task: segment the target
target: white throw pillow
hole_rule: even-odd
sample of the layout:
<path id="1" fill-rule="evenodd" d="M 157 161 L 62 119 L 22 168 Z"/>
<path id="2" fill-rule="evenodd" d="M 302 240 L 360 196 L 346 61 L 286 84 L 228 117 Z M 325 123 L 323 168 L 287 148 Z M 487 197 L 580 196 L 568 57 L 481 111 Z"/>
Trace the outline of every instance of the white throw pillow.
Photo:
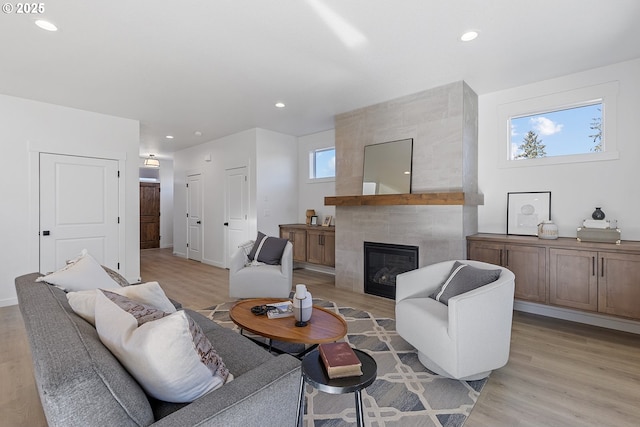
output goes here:
<path id="1" fill-rule="evenodd" d="M 219 387 L 233 378 L 199 326 L 183 310 L 169 314 L 136 302 L 112 292 L 106 290 L 97 294 L 95 313 L 97 331 L 102 342 L 118 359 L 145 390 L 148 394 L 157 399 L 169 402 L 190 402 Z"/>
<path id="2" fill-rule="evenodd" d="M 78 291 L 101 288 L 106 289 L 120 288 L 119 284 L 111 278 L 98 262 L 84 249 L 80 256 L 74 260 L 69 262 L 66 266 L 54 272 L 36 279 L 39 282 L 46 282 L 50 284 L 55 285 L 67 291 Z"/>
<path id="3" fill-rule="evenodd" d="M 141 303 L 146 304 L 167 313 L 172 313 L 176 311 L 175 307 L 167 297 L 158 282 L 149 282 L 141 284 L 111 289 L 110 290 L 119 294 Z M 66 295 L 72 309 L 80 316 L 90 323 L 95 326 L 95 314 L 96 294 L 102 291 L 97 289 L 84 291 L 70 292 Z"/>

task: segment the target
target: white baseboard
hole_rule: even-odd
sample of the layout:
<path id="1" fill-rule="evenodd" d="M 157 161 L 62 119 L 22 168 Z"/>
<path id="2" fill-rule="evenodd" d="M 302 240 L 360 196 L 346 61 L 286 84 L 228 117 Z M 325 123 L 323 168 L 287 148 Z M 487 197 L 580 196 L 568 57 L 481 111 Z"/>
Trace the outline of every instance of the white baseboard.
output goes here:
<path id="1" fill-rule="evenodd" d="M 222 263 L 207 259 L 202 259 L 201 263 L 205 264 L 220 268 L 225 268 L 223 264 L 222 266 Z"/>
<path id="2" fill-rule="evenodd" d="M 187 259 L 188 257 L 186 253 L 184 253 L 173 251 L 173 255 L 176 256 Z"/>
<path id="3" fill-rule="evenodd" d="M 636 334 L 640 334 L 640 321 L 613 317 L 596 313 L 589 313 L 565 308 L 515 300 L 514 305 L 514 309 L 519 311 L 546 316 L 606 328 L 613 329 Z"/>
<path id="4" fill-rule="evenodd" d="M 11 298 L 0 300 L 0 307 L 3 307 L 17 305 L 18 303 L 17 297 L 13 298 Z"/>

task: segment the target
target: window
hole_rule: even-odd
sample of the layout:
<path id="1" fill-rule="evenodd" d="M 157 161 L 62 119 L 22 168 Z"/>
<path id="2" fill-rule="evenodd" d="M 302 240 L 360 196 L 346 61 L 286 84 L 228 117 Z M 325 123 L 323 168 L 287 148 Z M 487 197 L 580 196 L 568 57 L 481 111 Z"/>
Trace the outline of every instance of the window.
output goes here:
<path id="1" fill-rule="evenodd" d="M 335 147 L 331 148 L 319 149 L 310 151 L 309 178 L 314 180 L 325 179 L 335 179 Z"/>
<path id="2" fill-rule="evenodd" d="M 603 106 L 602 101 L 593 104 L 517 117 L 512 117 L 510 121 L 511 139 L 510 159 L 514 160 L 538 158 L 552 156 L 573 155 L 604 151 L 602 112 Z"/>
<path id="3" fill-rule="evenodd" d="M 504 167 L 514 167 L 607 160 L 617 159 L 615 122 L 618 84 L 614 82 L 525 99 L 499 106 L 498 116 L 506 136 L 506 156 L 501 159 L 500 164 Z"/>

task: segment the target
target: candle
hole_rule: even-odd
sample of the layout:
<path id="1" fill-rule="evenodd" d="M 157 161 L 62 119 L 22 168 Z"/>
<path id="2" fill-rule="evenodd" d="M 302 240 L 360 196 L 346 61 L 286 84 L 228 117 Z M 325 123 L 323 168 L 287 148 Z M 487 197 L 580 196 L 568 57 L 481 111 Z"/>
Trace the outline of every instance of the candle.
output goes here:
<path id="1" fill-rule="evenodd" d="M 296 288 L 295 298 L 299 299 L 303 299 L 306 298 L 307 290 L 306 291 L 306 286 L 303 284 L 298 284 L 297 283 Z"/>

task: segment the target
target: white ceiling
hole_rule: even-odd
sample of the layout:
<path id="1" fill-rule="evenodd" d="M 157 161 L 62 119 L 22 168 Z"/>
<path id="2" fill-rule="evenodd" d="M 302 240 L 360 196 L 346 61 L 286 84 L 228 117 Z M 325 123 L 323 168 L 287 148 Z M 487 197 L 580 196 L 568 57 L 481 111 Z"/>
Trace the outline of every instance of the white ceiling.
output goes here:
<path id="1" fill-rule="evenodd" d="M 127 0 L 96 1 L 78 0 L 44 1 L 44 15 L 1 14 L 0 93 L 133 119 L 141 121 L 141 154 L 156 153 L 165 158 L 177 150 L 255 127 L 301 136 L 333 128 L 333 115 L 462 79 L 481 94 L 640 57 L 640 38 L 636 27 L 640 21 L 640 0 L 211 0 L 207 1 Z M 59 32 L 51 33 L 35 27 L 34 20 L 44 17 L 59 26 Z M 472 28 L 481 34 L 473 42 L 461 43 L 458 36 Z M 350 38 L 335 30 L 328 22 L 344 26 Z M 273 107 L 278 100 L 286 103 L 284 110 Z M 173 140 L 164 139 L 167 134 L 175 135 Z"/>

